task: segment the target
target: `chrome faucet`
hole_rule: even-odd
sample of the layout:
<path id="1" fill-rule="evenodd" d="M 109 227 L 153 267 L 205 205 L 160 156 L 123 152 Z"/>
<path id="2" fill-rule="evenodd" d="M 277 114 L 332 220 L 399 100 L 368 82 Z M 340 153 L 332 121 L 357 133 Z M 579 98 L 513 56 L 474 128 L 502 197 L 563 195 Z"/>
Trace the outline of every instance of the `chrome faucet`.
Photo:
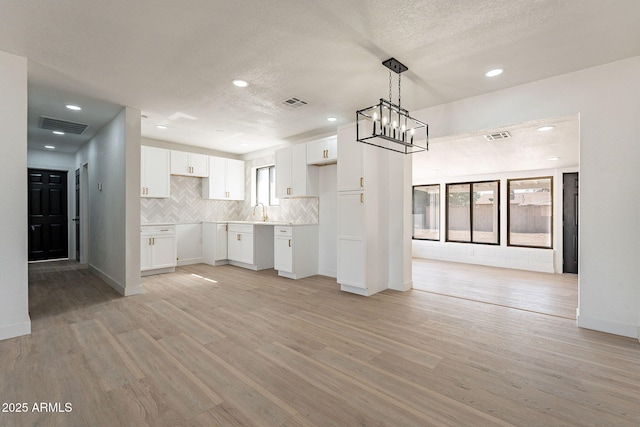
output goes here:
<path id="1" fill-rule="evenodd" d="M 266 208 L 264 204 L 260 202 L 259 202 L 254 206 L 253 215 L 257 214 L 256 213 L 256 207 L 257 209 L 258 205 L 262 205 L 262 221 L 265 222 L 267 221 L 268 217 Z"/>

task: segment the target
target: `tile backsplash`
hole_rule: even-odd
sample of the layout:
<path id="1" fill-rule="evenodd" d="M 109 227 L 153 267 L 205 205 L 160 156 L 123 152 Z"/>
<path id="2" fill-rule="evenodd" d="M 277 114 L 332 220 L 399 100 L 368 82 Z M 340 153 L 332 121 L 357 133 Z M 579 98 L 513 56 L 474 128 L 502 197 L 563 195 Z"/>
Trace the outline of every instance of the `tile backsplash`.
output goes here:
<path id="1" fill-rule="evenodd" d="M 179 176 L 171 176 L 171 197 L 167 199 L 161 199 L 141 198 L 141 223 L 171 223 L 178 224 L 195 223 L 205 221 L 229 221 L 260 220 L 262 213 L 260 207 L 256 211 L 256 216 L 253 215 L 254 208 L 251 204 L 249 195 L 251 190 L 251 173 L 253 168 L 275 163 L 275 156 L 269 156 L 245 162 L 246 197 L 244 201 L 208 200 L 202 199 L 202 178 Z M 297 223 L 319 223 L 319 198 L 308 198 L 280 199 L 280 206 L 267 206 L 267 213 L 270 221 L 283 221 Z"/>

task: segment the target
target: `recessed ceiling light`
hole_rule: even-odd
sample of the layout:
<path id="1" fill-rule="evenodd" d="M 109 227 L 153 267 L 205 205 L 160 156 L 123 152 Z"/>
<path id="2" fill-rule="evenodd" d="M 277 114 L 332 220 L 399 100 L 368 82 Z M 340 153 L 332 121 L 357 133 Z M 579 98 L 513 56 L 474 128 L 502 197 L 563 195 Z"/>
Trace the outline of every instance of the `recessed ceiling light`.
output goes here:
<path id="1" fill-rule="evenodd" d="M 332 122 L 338 121 L 337 120 L 337 118 L 335 117 L 329 117 L 328 116 L 327 121 Z"/>
<path id="2" fill-rule="evenodd" d="M 497 69 L 493 69 L 485 73 L 485 76 L 488 77 L 494 77 L 499 75 L 503 73 L 504 69 L 500 68 L 495 68 Z"/>
<path id="3" fill-rule="evenodd" d="M 80 106 L 72 104 L 68 104 L 67 103 L 66 108 L 74 111 L 79 111 L 83 109 Z"/>
<path id="4" fill-rule="evenodd" d="M 156 125 L 157 128 L 163 130 L 168 129 L 168 127 L 164 125 Z"/>
<path id="5" fill-rule="evenodd" d="M 61 131 L 53 131 L 53 134 L 60 135 L 65 135 L 65 133 Z"/>
<path id="6" fill-rule="evenodd" d="M 560 157 L 552 157 L 547 160 L 551 161 L 556 161 L 560 160 Z"/>
<path id="7" fill-rule="evenodd" d="M 51 150 L 55 149 L 55 146 L 51 145 L 45 145 L 44 147 L 45 149 L 49 149 Z"/>
<path id="8" fill-rule="evenodd" d="M 555 128 L 551 125 L 544 125 L 546 126 L 542 126 L 538 128 L 537 127 L 537 131 L 544 132 L 549 131 Z"/>
<path id="9" fill-rule="evenodd" d="M 248 82 L 244 80 L 238 79 L 234 79 L 232 83 L 237 87 L 239 87 L 243 88 L 248 86 Z"/>

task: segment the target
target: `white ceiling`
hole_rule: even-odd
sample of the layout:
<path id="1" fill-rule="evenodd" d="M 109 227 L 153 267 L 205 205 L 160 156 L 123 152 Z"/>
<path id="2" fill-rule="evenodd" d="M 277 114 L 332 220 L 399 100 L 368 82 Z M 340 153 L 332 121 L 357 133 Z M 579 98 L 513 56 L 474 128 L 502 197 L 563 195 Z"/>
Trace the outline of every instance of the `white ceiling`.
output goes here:
<path id="1" fill-rule="evenodd" d="M 575 115 L 537 120 L 502 127 L 498 129 L 481 130 L 463 135 L 456 135 L 430 139 L 429 151 L 413 154 L 413 183 L 417 185 L 438 183 L 441 179 L 468 177 L 499 172 L 531 171 L 558 168 L 570 168 L 579 166 L 579 116 Z M 511 136 L 507 138 L 490 141 L 484 136 L 506 131 Z M 554 126 L 550 131 L 538 131 L 542 126 Z"/>
<path id="2" fill-rule="evenodd" d="M 640 0 L 400 0 L 392 2 L 380 0 L 213 1 L 179 2 L 172 0 L 55 0 L 3 0 L 0 4 L 0 50 L 29 57 L 29 147 L 38 148 L 53 139 L 59 150 L 72 152 L 111 119 L 123 105 L 138 108 L 148 117 L 142 121 L 142 136 L 240 154 L 331 131 L 336 126 L 354 121 L 355 111 L 388 96 L 388 71 L 380 62 L 393 56 L 409 67 L 402 80 L 402 104 L 412 111 L 621 59 L 640 55 Z M 57 138 L 35 127 L 40 114 L 90 124 L 89 136 Z M 309 104 L 293 111 L 280 102 L 294 96 Z M 490 80 L 483 72 L 498 66 L 506 69 L 502 76 Z M 85 109 L 76 114 L 63 108 L 65 102 L 79 103 Z M 241 90 L 230 83 L 235 77 L 247 80 L 251 86 Z M 154 125 L 165 124 L 170 127 L 162 132 Z M 339 119 L 333 124 L 325 120 L 331 115 Z M 439 124 L 429 123 L 434 132 Z"/>

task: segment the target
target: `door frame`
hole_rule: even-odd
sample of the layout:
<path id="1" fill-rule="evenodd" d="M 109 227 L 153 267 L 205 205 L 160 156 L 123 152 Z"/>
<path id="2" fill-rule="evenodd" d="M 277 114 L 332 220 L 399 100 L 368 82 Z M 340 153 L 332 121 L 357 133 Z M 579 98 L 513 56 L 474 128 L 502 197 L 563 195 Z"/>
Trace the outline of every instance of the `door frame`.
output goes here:
<path id="1" fill-rule="evenodd" d="M 89 167 L 88 163 L 83 163 L 80 167 L 80 232 L 81 236 L 80 249 L 80 264 L 89 264 L 89 185 Z"/>
<path id="2" fill-rule="evenodd" d="M 70 178 L 70 177 L 74 176 L 75 169 L 68 167 L 58 167 L 54 165 L 40 166 L 42 165 L 27 164 L 27 174 L 32 170 L 40 170 L 52 172 L 62 172 L 66 173 L 66 191 L 67 213 L 66 217 L 67 237 L 67 256 L 60 258 L 49 258 L 41 260 L 29 260 L 28 263 L 34 263 L 54 261 L 71 259 L 73 253 L 75 255 L 75 228 L 72 224 L 72 218 L 70 214 L 75 208 L 75 180 Z M 27 213 L 28 217 L 30 217 L 30 208 Z M 28 183 L 28 191 L 30 191 L 30 183 Z M 27 239 L 29 239 L 28 231 L 26 231 L 27 235 Z"/>

